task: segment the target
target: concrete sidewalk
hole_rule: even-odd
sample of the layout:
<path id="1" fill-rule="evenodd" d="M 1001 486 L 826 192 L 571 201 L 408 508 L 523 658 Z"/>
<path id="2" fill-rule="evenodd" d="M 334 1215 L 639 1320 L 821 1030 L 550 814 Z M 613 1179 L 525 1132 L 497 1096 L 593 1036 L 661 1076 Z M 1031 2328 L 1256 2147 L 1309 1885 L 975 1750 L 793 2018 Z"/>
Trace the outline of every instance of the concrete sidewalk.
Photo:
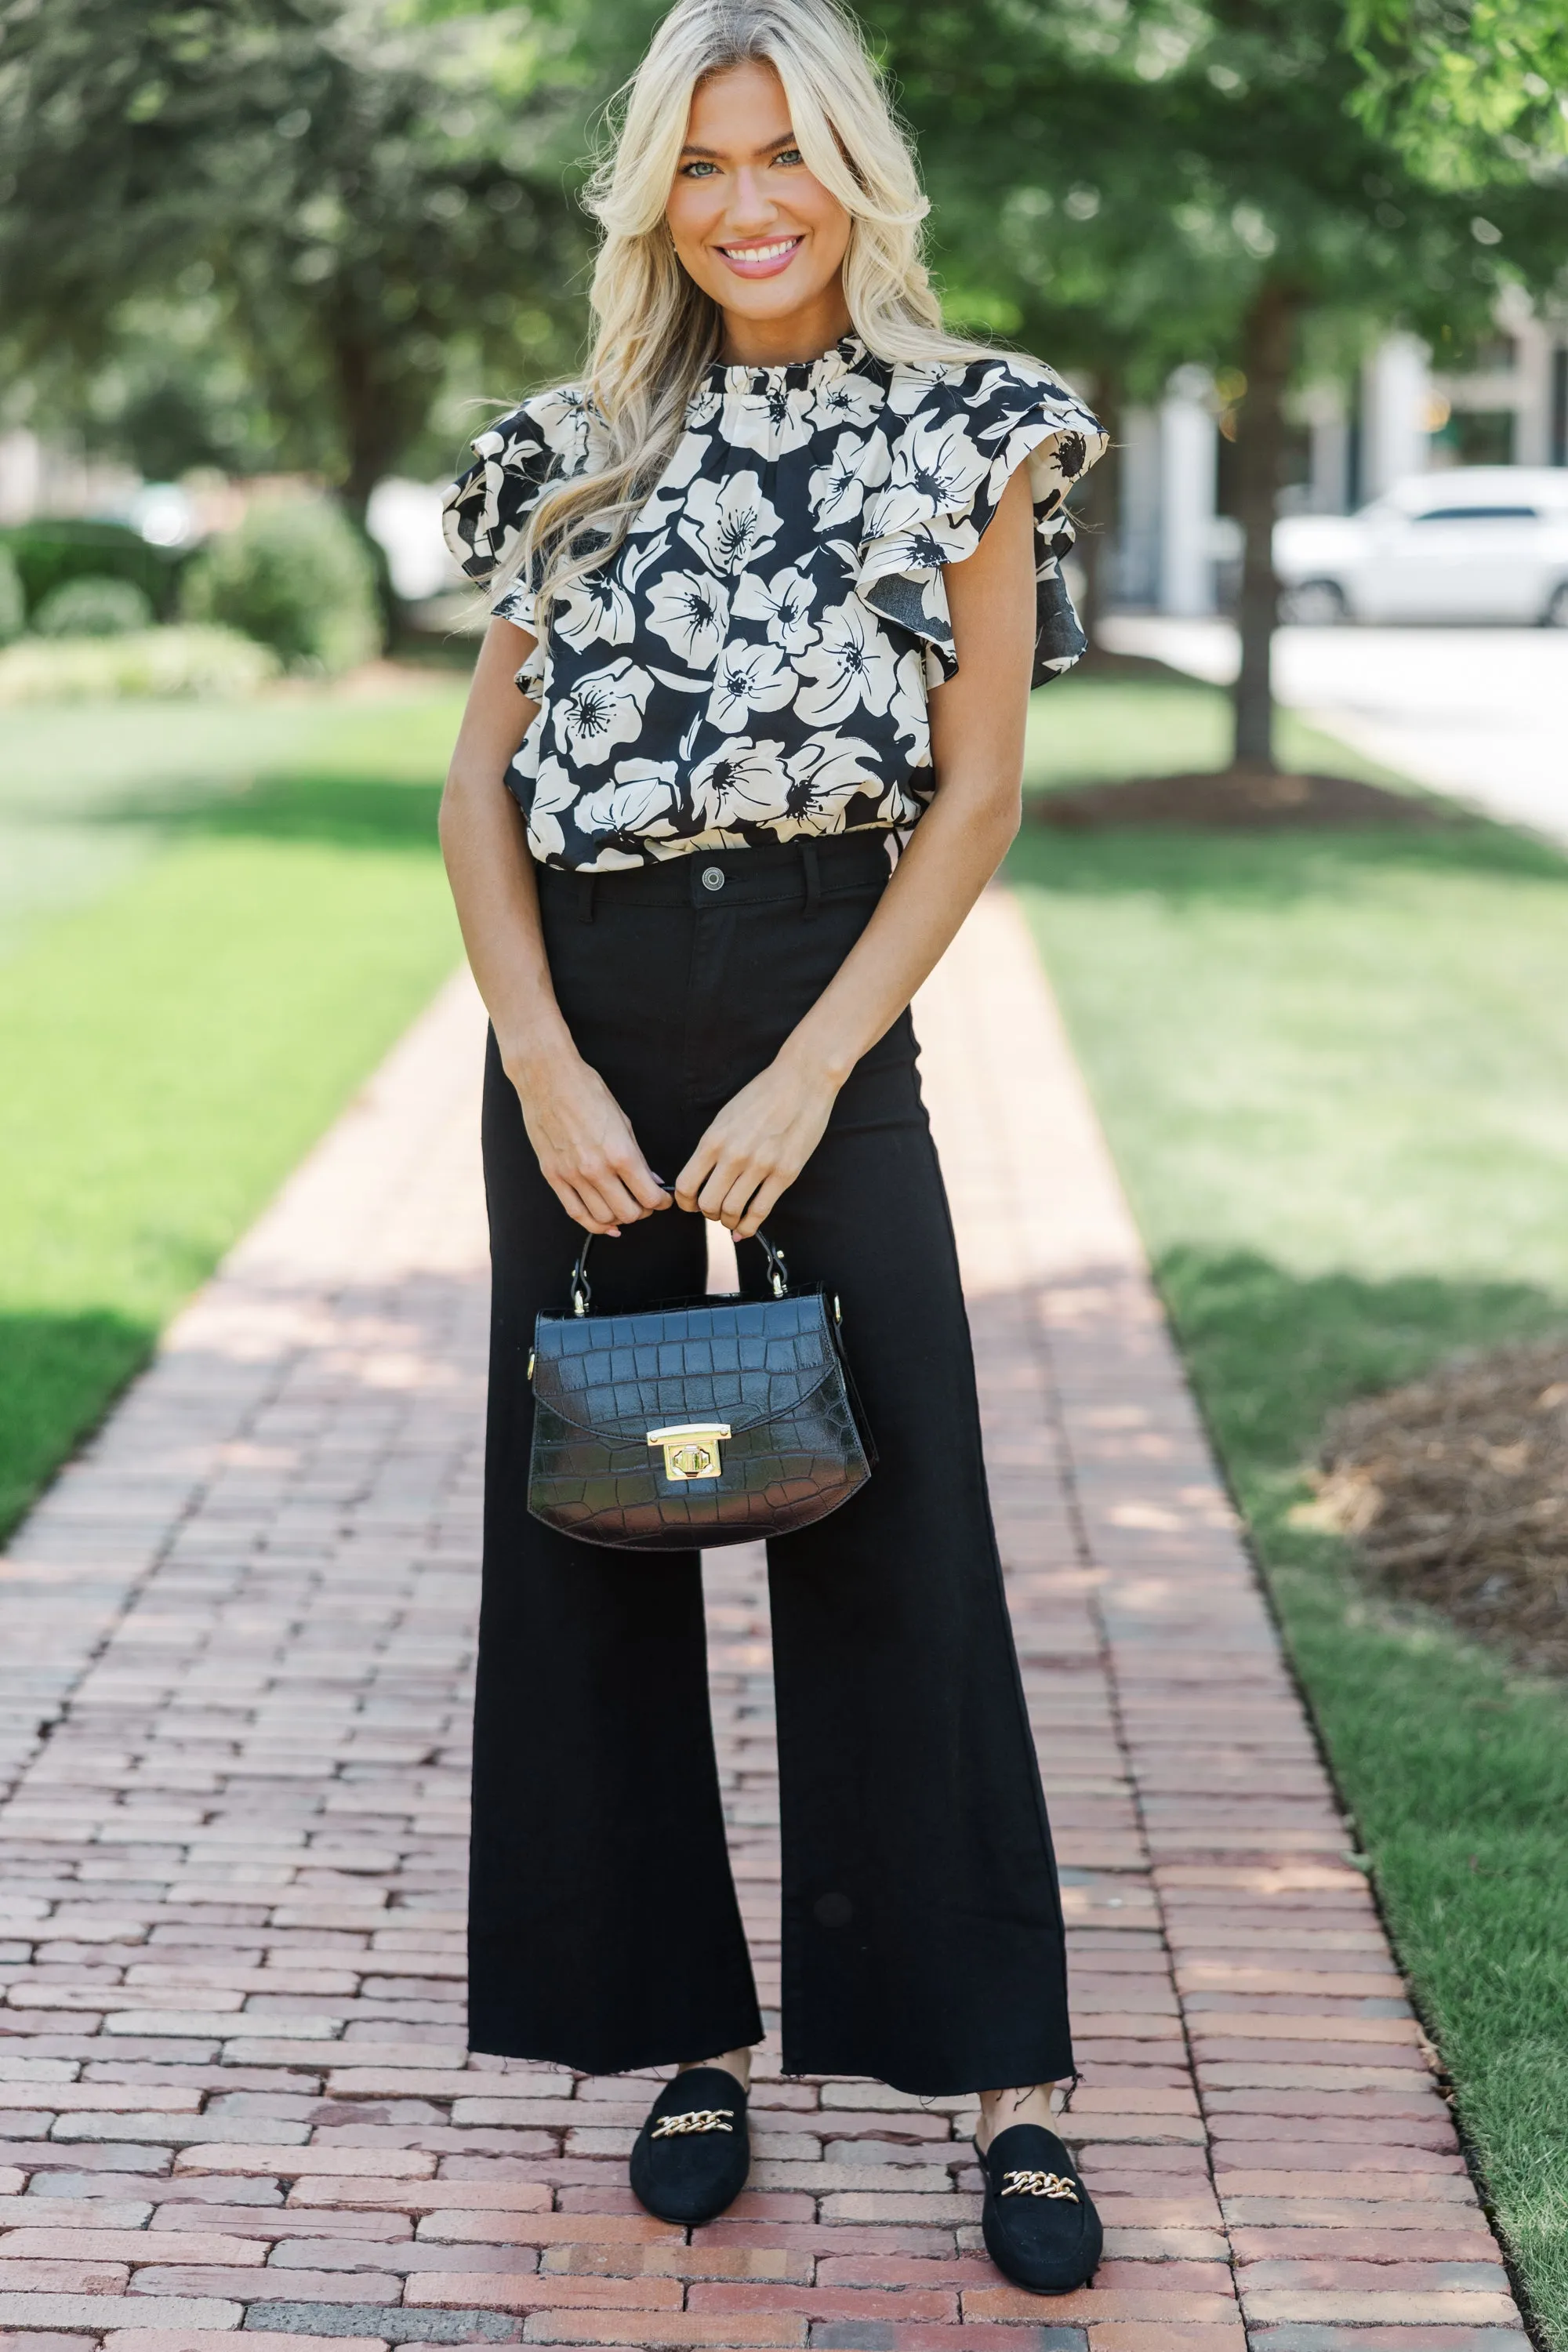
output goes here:
<path id="1" fill-rule="evenodd" d="M 1016 909 L 990 895 L 918 1007 L 928 1088 L 953 1197 L 978 1346 L 993 1480 L 1020 1651 L 1064 1867 L 1083 2080 L 1066 2126 L 1107 2216 L 1109 2259 L 1086 2294 L 1046 2302 L 1009 2290 L 978 2251 L 976 2175 L 963 2101 L 911 2102 L 872 2083 L 759 2080 L 752 2187 L 693 2243 L 634 2207 L 624 2164 L 648 2086 L 464 2056 L 462 2017 L 464 1745 L 478 1549 L 485 1293 L 475 1132 L 479 1012 L 466 981 L 447 991 L 177 1326 L 159 1360 L 20 1533 L 4 1567 L 7 1632 L 0 1704 L 6 1780 L 0 1917 L 0 2349 L 210 2352 L 242 2326 L 258 2351 L 523 2340 L 596 2346 L 818 2347 L 826 2352 L 1527 2352 L 1517 2309 L 1221 1491 L 1113 1173 Z M 710 1563 L 714 1701 L 735 1857 L 766 2000 L 776 1992 L 776 1808 L 762 1558 L 738 1549 Z"/>
<path id="2" fill-rule="evenodd" d="M 1274 688 L 1279 699 L 1374 761 L 1503 821 L 1531 829 L 1560 843 L 1568 842 L 1568 735 L 1562 717 L 1568 701 L 1568 632 L 1537 627 L 1281 626 L 1273 645 Z M 1226 619 L 1114 614 L 1097 632 L 1109 650 L 1154 658 L 1214 684 L 1229 685 L 1237 674 L 1240 652 L 1235 625 Z"/>

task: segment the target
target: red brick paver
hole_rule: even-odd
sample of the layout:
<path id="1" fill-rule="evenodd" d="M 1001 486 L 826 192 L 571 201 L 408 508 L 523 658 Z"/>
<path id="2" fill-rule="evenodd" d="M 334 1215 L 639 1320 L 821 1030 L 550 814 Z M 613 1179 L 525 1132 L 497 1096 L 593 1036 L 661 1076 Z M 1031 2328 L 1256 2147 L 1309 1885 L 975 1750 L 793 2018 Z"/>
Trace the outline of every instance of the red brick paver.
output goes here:
<path id="1" fill-rule="evenodd" d="M 1064 1870 L 1083 2080 L 1066 2124 L 1108 2221 L 1108 2259 L 1090 2290 L 1050 2302 L 1007 2289 L 982 2254 L 967 2104 L 759 2070 L 753 2182 L 731 2215 L 693 2237 L 639 2212 L 623 2170 L 648 2087 L 464 2054 L 460 1928 L 466 1711 L 475 1596 L 485 1297 L 474 1129 L 479 1013 L 466 982 L 447 991 L 182 1320 L 158 1362 L 23 1529 L 4 1566 L 11 1640 L 1 1671 L 0 2351 L 215 2352 L 238 2330 L 258 2352 L 477 2343 L 1023 2352 L 1526 2352 L 1519 2314 L 1227 1510 L 1117 1185 L 1016 910 L 999 893 L 982 906 L 920 1006 L 926 1070 L 972 1296 L 995 1496 L 1020 1649 Z M 776 1999 L 776 1809 L 761 1555 L 738 1549 L 710 1561 L 715 1707 L 734 1853 L 766 2001 Z"/>

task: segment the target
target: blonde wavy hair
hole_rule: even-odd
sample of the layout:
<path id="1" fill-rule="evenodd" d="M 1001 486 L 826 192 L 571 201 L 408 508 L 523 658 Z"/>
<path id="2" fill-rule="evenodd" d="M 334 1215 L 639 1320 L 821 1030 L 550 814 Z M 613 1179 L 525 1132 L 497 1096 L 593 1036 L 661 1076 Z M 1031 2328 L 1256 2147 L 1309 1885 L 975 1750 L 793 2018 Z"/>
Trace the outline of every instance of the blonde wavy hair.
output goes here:
<path id="1" fill-rule="evenodd" d="M 584 198 L 603 231 L 589 296 L 595 328 L 584 382 L 597 417 L 601 464 L 542 494 L 500 576 L 539 573 L 535 607 L 540 635 L 547 630 L 550 606 L 575 580 L 612 557 L 674 452 L 689 402 L 721 348 L 722 313 L 681 266 L 664 219 L 696 89 L 708 78 L 742 63 L 766 62 L 777 72 L 790 108 L 793 131 L 806 165 L 852 216 L 842 283 L 854 328 L 870 352 L 887 362 L 938 362 L 982 356 L 984 347 L 947 334 L 923 258 L 924 197 L 910 148 L 855 24 L 836 0 L 681 0 L 659 24 L 645 58 L 617 100 L 618 126 Z"/>

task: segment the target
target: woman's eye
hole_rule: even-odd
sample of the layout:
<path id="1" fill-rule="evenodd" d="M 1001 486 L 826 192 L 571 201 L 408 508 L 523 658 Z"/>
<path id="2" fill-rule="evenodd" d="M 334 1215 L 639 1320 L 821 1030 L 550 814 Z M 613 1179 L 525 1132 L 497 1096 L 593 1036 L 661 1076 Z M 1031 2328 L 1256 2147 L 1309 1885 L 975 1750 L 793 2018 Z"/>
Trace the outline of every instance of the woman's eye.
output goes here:
<path id="1" fill-rule="evenodd" d="M 779 152 L 774 157 L 774 163 L 793 166 L 800 164 L 805 161 L 798 147 L 791 146 Z"/>
<path id="2" fill-rule="evenodd" d="M 717 168 L 712 163 L 702 160 L 693 160 L 681 166 L 679 175 L 694 179 L 704 178 L 716 173 Z"/>

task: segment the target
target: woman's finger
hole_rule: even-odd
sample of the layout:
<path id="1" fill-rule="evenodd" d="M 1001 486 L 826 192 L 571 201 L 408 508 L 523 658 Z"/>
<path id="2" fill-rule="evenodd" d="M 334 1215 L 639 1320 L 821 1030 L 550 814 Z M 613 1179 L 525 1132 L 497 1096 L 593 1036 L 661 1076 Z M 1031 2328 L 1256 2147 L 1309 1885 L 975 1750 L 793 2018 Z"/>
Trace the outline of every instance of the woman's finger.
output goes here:
<path id="1" fill-rule="evenodd" d="M 728 1188 L 719 1212 L 720 1220 L 732 1232 L 737 1230 L 759 1188 L 762 1180 L 761 1171 L 749 1165 L 738 1174 Z"/>
<path id="2" fill-rule="evenodd" d="M 687 1213 L 697 1213 L 700 1208 L 700 1195 L 711 1176 L 716 1155 L 713 1147 L 705 1135 L 675 1181 L 675 1198 L 678 1205 Z"/>
<path id="3" fill-rule="evenodd" d="M 640 1213 L 647 1213 L 671 1206 L 671 1192 L 652 1172 L 635 1142 L 630 1142 L 626 1152 L 612 1163 L 613 1173 L 625 1186 L 637 1203 Z"/>
<path id="4" fill-rule="evenodd" d="M 563 1179 L 550 1178 L 552 1188 L 573 1222 L 595 1234 L 608 1234 L 614 1229 L 593 1213 L 580 1192 Z"/>
<path id="5" fill-rule="evenodd" d="M 640 1222 L 648 1213 L 616 1171 L 612 1169 L 595 1176 L 595 1189 L 617 1223 Z"/>
<path id="6" fill-rule="evenodd" d="M 585 1211 L 579 1196 L 574 1188 L 558 1179 L 549 1178 L 552 1189 L 571 1219 L 579 1224 L 584 1222 Z"/>
<path id="7" fill-rule="evenodd" d="M 742 1176 L 742 1163 L 729 1157 L 719 1161 L 697 1195 L 697 1206 L 700 1213 L 711 1220 L 721 1220 L 725 1202 Z"/>
<path id="8" fill-rule="evenodd" d="M 579 1171 L 574 1180 L 574 1186 L 583 1203 L 584 1213 L 584 1222 L 589 1223 L 593 1231 L 610 1236 L 618 1236 L 621 1221 L 596 1184 Z"/>
<path id="9" fill-rule="evenodd" d="M 752 1238 L 766 1221 L 786 1188 L 790 1180 L 775 1172 L 763 1181 L 752 1196 L 742 1220 L 733 1229 L 736 1241 Z"/>

